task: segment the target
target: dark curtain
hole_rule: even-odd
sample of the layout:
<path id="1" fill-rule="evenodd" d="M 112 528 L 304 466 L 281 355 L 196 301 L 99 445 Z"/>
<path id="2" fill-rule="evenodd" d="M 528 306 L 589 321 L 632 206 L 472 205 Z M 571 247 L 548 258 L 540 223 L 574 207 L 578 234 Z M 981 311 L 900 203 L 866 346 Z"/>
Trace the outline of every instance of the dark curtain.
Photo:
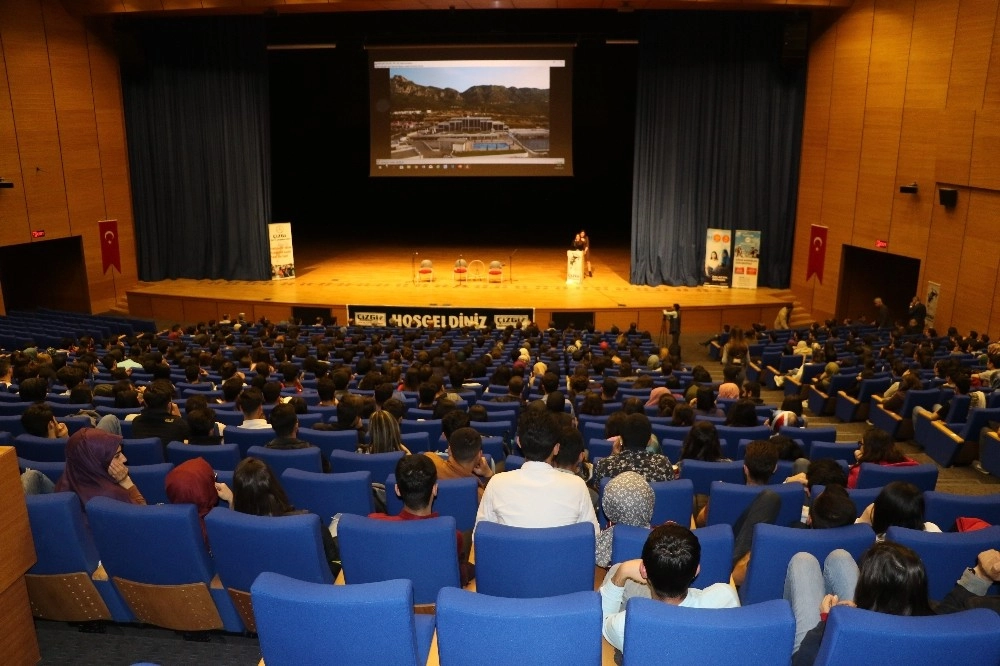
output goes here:
<path id="1" fill-rule="evenodd" d="M 651 14 L 642 24 L 638 71 L 632 223 L 631 283 L 650 285 L 695 285 L 701 282 L 707 228 L 760 230 L 762 238 L 759 286 L 786 288 L 790 279 L 805 85 L 805 60 L 781 58 L 785 14 L 726 14 L 708 12 Z"/>
<path id="2" fill-rule="evenodd" d="M 270 278 L 267 225 L 271 220 L 268 73 L 264 26 L 262 18 L 171 19 L 134 23 L 119 32 L 123 92 L 135 218 L 139 279 L 200 278 L 258 280 Z"/>

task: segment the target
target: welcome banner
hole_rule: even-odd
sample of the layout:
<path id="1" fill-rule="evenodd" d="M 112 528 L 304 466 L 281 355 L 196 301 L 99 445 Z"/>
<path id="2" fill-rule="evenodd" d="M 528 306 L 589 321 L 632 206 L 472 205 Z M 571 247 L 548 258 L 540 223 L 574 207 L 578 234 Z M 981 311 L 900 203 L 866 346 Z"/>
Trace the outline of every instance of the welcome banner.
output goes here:
<path id="1" fill-rule="evenodd" d="M 491 326 L 501 329 L 511 326 L 525 325 L 534 319 L 534 308 L 507 308 L 503 309 L 388 306 L 380 305 L 348 305 L 348 317 L 356 326 L 401 327 L 454 328 L 469 327 L 479 329 Z"/>

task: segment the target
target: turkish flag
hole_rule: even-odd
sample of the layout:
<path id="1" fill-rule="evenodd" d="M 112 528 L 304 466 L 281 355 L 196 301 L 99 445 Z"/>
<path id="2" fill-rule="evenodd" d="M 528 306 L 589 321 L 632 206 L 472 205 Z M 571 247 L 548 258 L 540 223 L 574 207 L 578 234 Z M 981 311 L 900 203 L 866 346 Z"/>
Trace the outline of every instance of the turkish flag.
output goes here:
<path id="1" fill-rule="evenodd" d="M 105 220 L 99 222 L 99 231 L 101 239 L 101 247 L 103 272 L 107 273 L 108 269 L 113 266 L 121 273 L 121 267 L 117 220 Z"/>
<path id="2" fill-rule="evenodd" d="M 822 284 L 825 261 L 828 227 L 817 225 L 811 225 L 810 246 L 806 280 L 810 279 L 815 274 Z"/>

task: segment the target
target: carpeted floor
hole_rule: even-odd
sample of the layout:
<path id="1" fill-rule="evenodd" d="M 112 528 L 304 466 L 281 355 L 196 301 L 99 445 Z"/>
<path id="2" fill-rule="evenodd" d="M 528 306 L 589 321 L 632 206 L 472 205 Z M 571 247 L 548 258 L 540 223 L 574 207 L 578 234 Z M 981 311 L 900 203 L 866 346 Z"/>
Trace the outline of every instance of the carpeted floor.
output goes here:
<path id="1" fill-rule="evenodd" d="M 208 642 L 185 641 L 180 634 L 173 631 L 148 627 L 108 624 L 104 634 L 80 632 L 77 627 L 65 623 L 37 620 L 35 624 L 42 656 L 41 666 L 127 666 L 140 662 L 149 662 L 164 666 L 256 666 L 261 658 L 258 639 L 232 634 L 212 633 Z"/>

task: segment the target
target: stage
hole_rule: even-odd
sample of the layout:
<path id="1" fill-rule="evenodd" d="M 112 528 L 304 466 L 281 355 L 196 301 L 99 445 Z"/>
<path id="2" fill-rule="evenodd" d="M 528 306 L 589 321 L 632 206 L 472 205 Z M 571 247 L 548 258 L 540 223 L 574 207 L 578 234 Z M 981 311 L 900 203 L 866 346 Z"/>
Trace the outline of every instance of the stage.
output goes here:
<path id="1" fill-rule="evenodd" d="M 127 292 L 130 315 L 155 319 L 161 325 L 194 323 L 244 313 L 249 320 L 264 317 L 276 322 L 303 314 L 301 308 L 321 309 L 342 324 L 347 323 L 347 306 L 357 304 L 454 308 L 535 308 L 535 320 L 545 324 L 564 313 L 580 313 L 579 322 L 590 316 L 598 329 L 627 328 L 633 321 L 642 330 L 659 331 L 664 306 L 678 302 L 682 307 L 684 332 L 717 332 L 723 324 L 744 325 L 760 321 L 770 326 L 782 304 L 795 301 L 791 291 L 762 288 L 754 290 L 709 287 L 650 287 L 629 284 L 629 252 L 627 248 L 592 248 L 593 278 L 584 278 L 582 284 L 566 284 L 566 248 L 522 248 L 420 246 L 338 246 L 332 243 L 296 242 L 295 249 L 295 279 L 264 281 L 239 281 L 182 279 L 140 283 Z M 457 280 L 452 268 L 460 255 L 472 268 L 463 281 Z M 424 259 L 433 261 L 433 279 L 428 281 L 415 270 Z M 504 263 L 499 282 L 485 270 L 493 260 Z M 476 275 L 477 260 L 483 263 L 483 273 Z"/>

